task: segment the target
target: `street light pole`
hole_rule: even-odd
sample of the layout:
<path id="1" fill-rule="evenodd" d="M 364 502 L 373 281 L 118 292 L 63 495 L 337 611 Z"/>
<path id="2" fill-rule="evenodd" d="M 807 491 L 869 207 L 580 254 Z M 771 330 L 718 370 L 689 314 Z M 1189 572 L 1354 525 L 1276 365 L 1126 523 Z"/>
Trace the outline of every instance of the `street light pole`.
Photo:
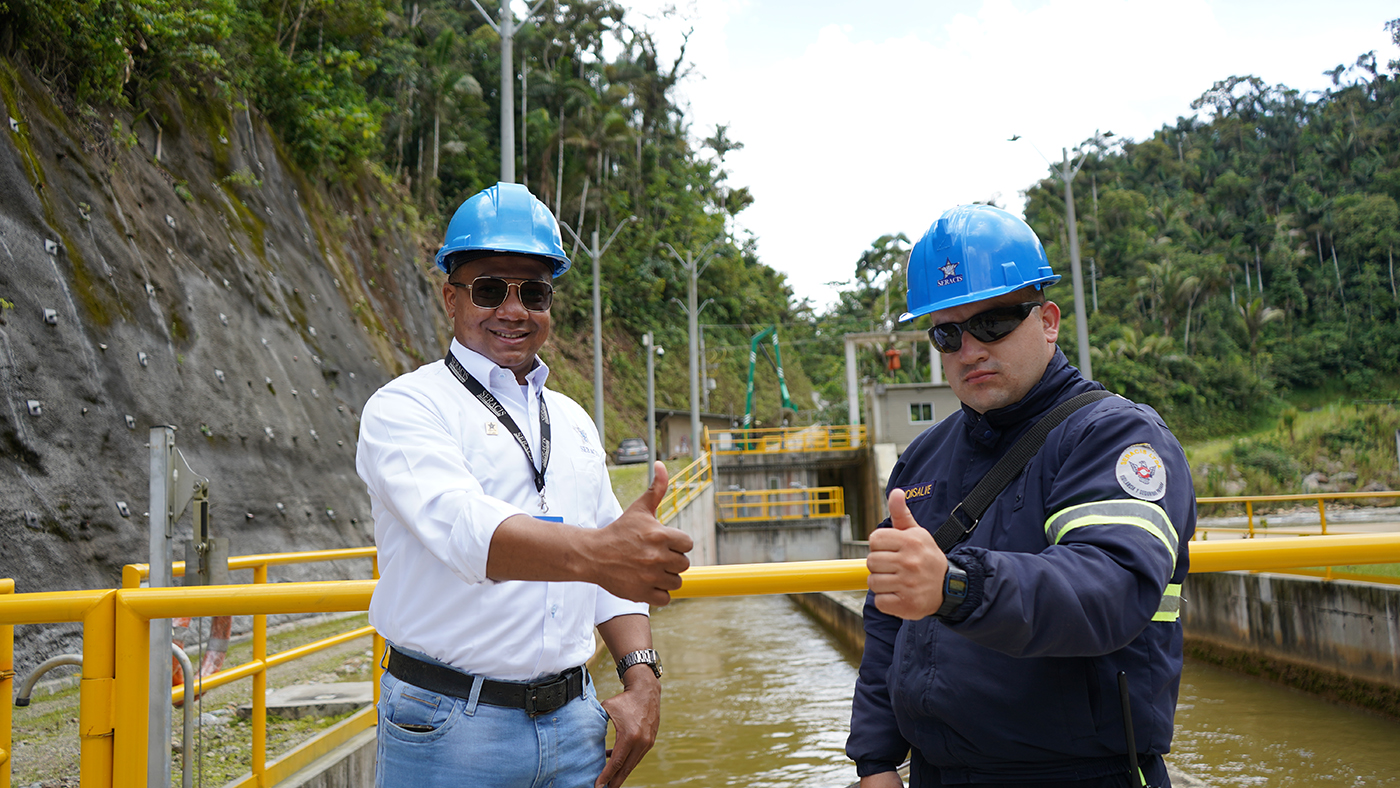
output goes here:
<path id="1" fill-rule="evenodd" d="M 515 183 L 514 73 L 513 68 L 513 38 L 518 28 L 511 12 L 509 0 L 500 0 L 500 22 L 495 22 L 477 0 L 470 0 L 501 39 L 500 116 L 500 180 L 507 183 Z M 526 19 L 534 15 L 546 0 L 538 0 L 526 15 Z"/>
<path id="2" fill-rule="evenodd" d="M 599 248 L 599 234 L 595 229 L 591 234 L 591 245 L 584 245 L 575 231 L 560 219 L 560 226 L 566 229 L 589 255 L 592 262 L 592 301 L 594 393 L 594 419 L 600 442 L 607 446 L 604 428 L 604 412 L 602 370 L 600 274 L 600 262 L 601 258 L 626 223 L 639 221 L 634 214 L 617 225 L 605 243 Z"/>
<path id="3" fill-rule="evenodd" d="M 648 448 L 648 487 L 654 479 L 654 466 L 658 455 L 655 445 L 656 429 L 655 406 L 654 355 L 665 353 L 664 349 L 655 346 L 653 332 L 648 332 L 643 335 L 644 351 L 646 355 L 647 385 L 647 418 L 648 434 L 646 440 Z"/>
<path id="4" fill-rule="evenodd" d="M 700 452 L 701 433 L 700 412 L 700 392 L 698 334 L 698 313 L 702 306 L 697 305 L 698 277 L 714 255 L 705 258 L 706 252 L 721 238 L 717 237 L 709 242 L 698 254 L 683 257 L 669 244 L 664 244 L 688 272 L 688 286 L 686 307 L 688 318 L 691 425 L 691 442 L 690 446 L 692 459 L 698 459 Z"/>
<path id="5" fill-rule="evenodd" d="M 1062 149 L 1061 178 L 1064 184 L 1068 234 L 1073 290 L 1075 299 L 1076 333 L 1078 347 L 1079 369 L 1084 378 L 1092 381 L 1091 358 L 1089 340 L 1087 311 L 1085 301 L 1075 209 L 1072 187 L 1073 180 L 1086 157 L 1081 157 L 1080 161 L 1071 169 L 1066 147 Z"/>

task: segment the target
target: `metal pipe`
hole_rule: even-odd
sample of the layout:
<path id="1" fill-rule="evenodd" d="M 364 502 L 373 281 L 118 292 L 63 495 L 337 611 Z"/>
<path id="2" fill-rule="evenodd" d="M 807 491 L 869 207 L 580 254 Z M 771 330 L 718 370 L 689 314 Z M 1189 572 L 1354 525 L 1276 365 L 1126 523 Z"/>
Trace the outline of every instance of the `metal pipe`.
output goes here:
<path id="1" fill-rule="evenodd" d="M 193 732 L 193 702 L 183 702 L 182 705 L 183 715 L 182 752 L 182 788 L 192 788 L 193 766 L 191 755 Z M 194 678 L 194 672 L 190 661 L 185 651 L 178 645 L 171 643 L 173 654 L 180 664 L 187 683 Z M 199 691 L 203 690 L 201 675 L 200 680 Z"/>
<path id="2" fill-rule="evenodd" d="M 57 667 L 68 665 L 81 667 L 83 663 L 82 656 L 75 654 L 63 654 L 48 659 L 35 668 L 23 682 L 14 703 L 15 707 L 26 707 L 30 705 L 32 692 L 35 685 L 44 674 Z"/>

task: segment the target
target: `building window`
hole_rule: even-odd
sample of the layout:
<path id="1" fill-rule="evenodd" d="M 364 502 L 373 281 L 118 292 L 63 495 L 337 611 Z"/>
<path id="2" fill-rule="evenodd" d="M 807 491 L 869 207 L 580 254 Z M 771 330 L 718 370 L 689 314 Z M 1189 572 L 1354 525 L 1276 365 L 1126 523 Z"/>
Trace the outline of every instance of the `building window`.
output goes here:
<path id="1" fill-rule="evenodd" d="M 931 423 L 933 420 L 933 403 L 910 403 L 910 423 Z"/>

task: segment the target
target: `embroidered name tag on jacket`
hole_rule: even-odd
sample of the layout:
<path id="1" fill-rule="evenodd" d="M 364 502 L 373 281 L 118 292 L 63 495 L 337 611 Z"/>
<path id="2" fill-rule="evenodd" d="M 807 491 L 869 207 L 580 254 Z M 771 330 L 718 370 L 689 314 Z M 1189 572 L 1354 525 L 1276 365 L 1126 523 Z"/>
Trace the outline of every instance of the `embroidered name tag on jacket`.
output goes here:
<path id="1" fill-rule="evenodd" d="M 1128 447 L 1119 457 L 1115 469 L 1115 475 L 1122 489 L 1130 495 L 1143 500 L 1155 501 L 1164 497 L 1166 489 L 1166 470 L 1160 457 L 1150 445 L 1143 443 Z"/>
<path id="2" fill-rule="evenodd" d="M 491 421 L 487 421 L 484 426 L 486 435 L 493 436 L 498 435 L 499 430 L 498 423 Z"/>
<path id="3" fill-rule="evenodd" d="M 911 486 L 903 488 L 906 501 L 916 500 L 931 495 L 934 488 L 934 483 L 930 482 Z"/>

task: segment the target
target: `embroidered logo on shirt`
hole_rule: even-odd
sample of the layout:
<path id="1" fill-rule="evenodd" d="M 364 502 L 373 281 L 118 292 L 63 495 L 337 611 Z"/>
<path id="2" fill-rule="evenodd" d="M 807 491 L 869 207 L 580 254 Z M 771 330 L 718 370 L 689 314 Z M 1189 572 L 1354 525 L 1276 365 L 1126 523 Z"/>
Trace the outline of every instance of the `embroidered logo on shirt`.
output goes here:
<path id="1" fill-rule="evenodd" d="M 1143 443 L 1128 447 L 1120 456 L 1116 464 L 1115 475 L 1122 489 L 1130 495 L 1143 500 L 1156 501 L 1164 497 L 1167 483 L 1165 467 L 1160 457 L 1149 444 Z"/>
<path id="2" fill-rule="evenodd" d="M 945 258 L 946 261 L 944 266 L 938 268 L 943 273 L 943 277 L 936 283 L 940 286 L 944 286 L 959 283 L 963 281 L 964 277 L 955 272 L 959 263 L 951 261 L 951 259 Z"/>
<path id="3" fill-rule="evenodd" d="M 589 437 L 587 431 L 582 427 L 578 425 L 574 425 L 575 431 L 579 434 L 581 442 L 585 445 L 589 445 Z"/>
<path id="4" fill-rule="evenodd" d="M 930 482 L 911 486 L 903 488 L 906 501 L 911 501 L 932 495 L 934 487 L 934 483 Z"/>
<path id="5" fill-rule="evenodd" d="M 484 426 L 486 435 L 491 436 L 499 435 L 499 428 L 497 423 L 493 421 L 487 421 Z"/>

